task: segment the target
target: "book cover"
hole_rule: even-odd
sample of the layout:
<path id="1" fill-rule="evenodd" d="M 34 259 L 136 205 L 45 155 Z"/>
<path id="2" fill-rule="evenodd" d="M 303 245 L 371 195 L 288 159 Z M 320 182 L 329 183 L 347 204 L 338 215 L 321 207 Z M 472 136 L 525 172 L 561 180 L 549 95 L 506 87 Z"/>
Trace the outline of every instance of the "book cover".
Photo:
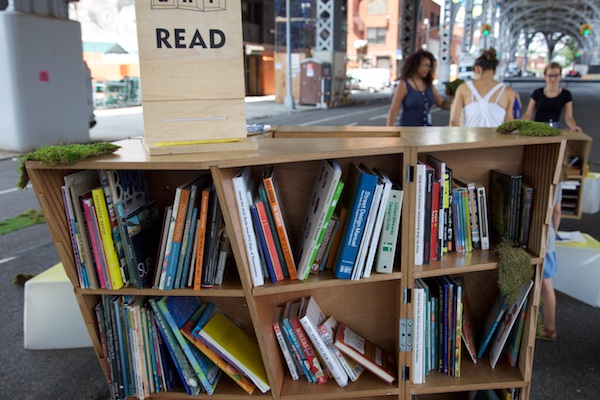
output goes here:
<path id="1" fill-rule="evenodd" d="M 480 360 L 483 356 L 495 332 L 501 321 L 506 310 L 505 304 L 504 300 L 502 296 L 498 295 L 494 304 L 488 315 L 481 335 L 481 339 L 478 348 L 477 356 Z"/>
<path id="2" fill-rule="evenodd" d="M 335 355 L 331 351 L 325 343 L 319 333 L 319 326 L 325 322 L 326 317 L 313 296 L 310 297 L 306 306 L 299 315 L 299 319 L 302 326 L 330 372 L 337 383 L 341 387 L 347 386 L 348 382 L 348 376 L 344 369 Z"/>
<path id="3" fill-rule="evenodd" d="M 363 170 L 369 173 L 377 176 L 377 182 L 372 197 L 371 205 L 367 214 L 366 215 L 366 221 L 360 244 L 354 265 L 352 275 L 352 280 L 357 280 L 363 277 L 368 252 L 368 248 L 371 247 L 373 231 L 375 225 L 375 221 L 383 193 L 384 185 L 380 177 L 372 170 L 365 165 L 361 163 L 359 167 Z"/>
<path id="4" fill-rule="evenodd" d="M 352 330 L 340 321 L 336 334 L 335 341 L 335 346 L 348 356 L 358 362 L 365 368 L 389 384 L 392 384 L 396 379 L 396 365 L 394 357 L 359 334 Z"/>
<path id="5" fill-rule="evenodd" d="M 370 277 L 371 273 L 374 268 L 378 247 L 383 229 L 383 225 L 387 210 L 390 195 L 393 187 L 393 183 L 386 171 L 380 170 L 376 168 L 372 169 L 376 173 L 383 184 L 383 189 L 381 199 L 375 219 L 375 224 L 373 228 L 373 234 L 371 242 L 369 246 L 363 274 L 363 277 L 367 278 Z"/>
<path id="6" fill-rule="evenodd" d="M 185 387 L 188 394 L 193 395 L 199 395 L 202 386 L 190 362 L 186 356 L 169 324 L 165 317 L 159 308 L 156 299 L 151 298 L 148 300 L 153 312 L 154 318 L 156 319 L 157 325 L 171 356 L 181 380 Z"/>
<path id="7" fill-rule="evenodd" d="M 414 323 L 413 332 L 412 355 L 412 367 L 411 365 L 412 381 L 413 384 L 421 384 L 425 382 L 425 316 L 426 312 L 425 297 L 425 292 L 420 283 L 420 279 L 416 279 L 413 291 L 414 295 L 413 302 L 413 319 Z"/>
<path id="8" fill-rule="evenodd" d="M 425 165 L 425 206 L 424 211 L 423 234 L 423 265 L 427 265 L 430 263 L 431 247 L 432 213 L 433 215 L 433 193 L 434 171 L 432 167 L 426 164 Z"/>
<path id="9" fill-rule="evenodd" d="M 252 195 L 253 191 L 254 182 L 252 178 L 252 169 L 249 167 L 245 167 L 236 174 L 232 179 L 240 222 L 241 226 L 242 234 L 252 280 L 254 286 L 260 286 L 264 285 L 264 274 L 258 248 L 259 244 L 255 232 L 250 209 L 254 196 Z"/>
<path id="10" fill-rule="evenodd" d="M 391 273 L 393 269 L 399 237 L 403 195 L 403 190 L 394 188 L 391 191 L 385 210 L 385 214 L 382 229 L 381 238 L 377 246 L 377 256 L 375 266 L 375 271 L 379 273 Z"/>
<path id="11" fill-rule="evenodd" d="M 86 222 L 90 244 L 96 267 L 101 288 L 112 289 L 111 283 L 111 279 L 109 274 L 103 249 L 95 210 L 91 196 L 91 191 L 81 197 L 81 201 Z"/>
<path id="12" fill-rule="evenodd" d="M 290 323 L 292 327 L 305 356 L 307 361 L 310 366 L 312 374 L 315 378 L 317 383 L 322 384 L 327 382 L 328 378 L 324 369 L 319 360 L 319 356 L 327 366 L 327 361 L 322 355 L 320 350 L 310 336 L 310 333 L 301 321 L 300 319 L 307 308 L 307 301 L 304 297 L 300 299 L 300 303 L 297 309 L 297 314 L 294 315 L 290 313 L 288 316 Z"/>
<path id="13" fill-rule="evenodd" d="M 217 267 L 219 247 L 219 242 L 224 226 L 222 213 L 218 197 L 213 189 L 210 199 L 209 208 L 205 238 L 205 247 L 203 263 L 203 267 L 201 283 L 201 287 L 209 288 L 214 286 L 214 280 Z"/>
<path id="14" fill-rule="evenodd" d="M 309 203 L 305 212 L 296 252 L 298 278 L 303 280 L 308 278 L 317 251 L 320 243 L 318 239 L 322 239 L 322 230 L 325 225 L 326 216 L 332 217 L 329 212 L 336 190 L 342 174 L 341 168 L 336 160 L 321 160 L 312 188 Z"/>
<path id="15" fill-rule="evenodd" d="M 328 231 L 332 231 L 334 223 L 336 222 L 331 220 L 334 219 L 334 213 L 342 193 L 345 186 L 345 184 L 341 179 L 339 180 L 327 213 L 325 217 L 325 221 L 317 242 L 319 244 L 318 248 L 314 249 L 314 255 L 313 253 L 314 260 L 311 267 L 311 273 L 318 273 L 321 269 L 321 263 L 319 259 L 319 254 L 322 250 L 322 247 L 327 240 Z"/>
<path id="16" fill-rule="evenodd" d="M 451 187 L 451 182 L 448 181 L 448 172 L 446 168 L 446 163 L 440 159 L 430 154 L 426 154 L 425 162 L 435 170 L 434 179 L 435 181 L 439 182 L 440 202 L 439 200 L 438 215 L 438 237 L 439 241 L 438 248 L 442 248 L 438 251 L 440 259 L 444 253 L 448 252 L 447 243 L 447 228 L 449 200 L 449 194 Z"/>
<path id="17" fill-rule="evenodd" d="M 505 352 L 511 367 L 515 367 L 517 364 L 521 341 L 525 323 L 526 311 L 526 307 L 522 307 L 519 313 L 519 316 L 510 334 L 506 343 Z"/>
<path id="18" fill-rule="evenodd" d="M 474 329 L 472 324 L 471 315 L 471 310 L 468 298 L 465 290 L 463 285 L 463 294 L 462 298 L 463 302 L 462 325 L 462 329 L 461 336 L 464 346 L 468 353 L 473 363 L 477 365 L 477 357 L 475 344 L 475 340 Z"/>
<path id="19" fill-rule="evenodd" d="M 155 201 L 151 201 L 136 210 L 132 211 L 125 216 L 122 223 L 125 228 L 124 242 L 127 243 L 126 249 L 130 252 L 129 256 L 135 267 L 135 274 L 139 279 L 140 288 L 148 286 L 153 279 L 152 274 L 157 261 L 156 257 L 157 255 L 156 249 L 160 240 L 161 228 L 161 221 L 159 208 Z"/>
<path id="20" fill-rule="evenodd" d="M 289 301 L 285 304 L 282 320 L 284 331 L 284 337 L 286 337 L 294 355 L 301 374 L 305 376 L 308 382 L 317 382 L 311 371 L 311 367 L 293 330 L 290 320 L 293 316 L 297 316 L 300 303 L 299 299 L 298 301 Z"/>
<path id="21" fill-rule="evenodd" d="M 299 380 L 299 373 L 295 362 L 293 358 L 292 352 L 288 346 L 284 338 L 282 323 L 284 307 L 276 307 L 273 322 L 273 329 L 280 349 L 286 365 L 291 376 L 293 380 Z"/>
<path id="22" fill-rule="evenodd" d="M 517 298 L 513 304 L 508 305 L 502 319 L 502 321 L 497 330 L 490 348 L 490 364 L 492 368 L 495 368 L 512 328 L 519 315 L 522 308 L 533 285 L 533 281 L 531 280 L 523 285 L 520 290 Z"/>
<path id="23" fill-rule="evenodd" d="M 467 189 L 468 197 L 468 205 L 470 226 L 472 249 L 481 249 L 481 241 L 480 230 L 479 215 L 477 203 L 477 192 L 475 182 L 461 177 L 455 177 L 454 180 L 456 184 Z"/>
<path id="24" fill-rule="evenodd" d="M 275 242 L 274 232 L 271 229 L 269 223 L 265 205 L 261 198 L 256 196 L 254 204 L 258 218 L 258 223 L 257 225 L 264 239 L 266 246 L 265 257 L 269 260 L 273 270 L 271 274 L 275 277 L 275 282 L 280 281 L 284 279 L 284 275 L 282 266 L 280 262 Z"/>
<path id="25" fill-rule="evenodd" d="M 476 186 L 478 212 L 480 228 L 481 246 L 481 250 L 489 250 L 491 238 L 490 235 L 489 219 L 488 212 L 487 195 L 485 186 Z"/>
<path id="26" fill-rule="evenodd" d="M 426 168 L 425 164 L 419 161 L 416 166 L 415 171 L 415 180 L 416 184 L 415 199 L 415 224 L 414 247 L 414 265 L 424 265 L 424 257 L 425 235 L 424 231 L 425 227 L 425 211 L 427 186 L 426 177 Z"/>
<path id="27" fill-rule="evenodd" d="M 377 176 L 360 169 L 356 164 L 351 163 L 349 167 L 350 170 L 346 188 L 342 197 L 342 203 L 348 207 L 348 216 L 344 227 L 338 255 L 334 268 L 334 274 L 337 278 L 344 279 L 351 279 L 352 274 L 364 230 L 369 209 L 370 209 L 374 191 L 378 180 Z"/>
<path id="28" fill-rule="evenodd" d="M 254 339 L 221 312 L 217 312 L 199 332 L 201 339 L 218 351 L 223 356 L 249 377 L 262 393 L 266 393 L 270 388 L 262 360 L 258 345 Z"/>
<path id="29" fill-rule="evenodd" d="M 518 174 L 511 174 L 497 169 L 490 171 L 490 218 L 492 238 L 500 242 L 504 240 L 516 241 L 516 228 L 518 224 L 516 220 L 519 214 L 521 186 L 522 176 Z"/>
<path id="30" fill-rule="evenodd" d="M 270 230 L 271 230 L 274 244 L 279 262 L 281 265 L 284 277 L 289 277 L 289 272 L 287 267 L 286 260 L 279 235 L 277 231 L 277 225 L 274 218 L 266 188 L 263 180 L 259 181 L 258 193 L 262 201 L 265 206 L 265 210 Z M 268 167 L 264 168 L 268 170 Z"/>
<path id="31" fill-rule="evenodd" d="M 252 394 L 255 388 L 254 384 L 247 378 L 236 368 L 225 360 L 221 356 L 192 333 L 196 327 L 207 307 L 205 302 L 190 318 L 180 329 L 181 332 L 187 340 L 207 357 L 247 393 Z"/>
<path id="32" fill-rule="evenodd" d="M 333 316 L 329 316 L 319 327 L 319 333 L 325 343 L 337 358 L 347 374 L 350 380 L 354 382 L 360 377 L 364 370 L 364 367 L 354 360 L 347 356 L 346 356 L 335 346 L 334 341 L 336 330 L 337 332 L 338 323 Z"/>
<path id="33" fill-rule="evenodd" d="M 255 228 L 260 248 L 261 259 L 264 259 L 268 273 L 266 274 L 273 284 L 278 282 L 277 274 L 274 267 L 272 258 L 270 257 L 267 239 L 263 230 L 262 230 L 260 218 L 256 204 L 252 204 L 250 210 L 252 216 L 253 224 Z"/>
<path id="34" fill-rule="evenodd" d="M 197 223 L 197 231 L 198 233 L 196 242 L 195 264 L 193 286 L 194 290 L 200 290 L 201 286 L 204 258 L 204 254 L 206 246 L 206 231 L 208 220 L 210 197 L 216 195 L 212 184 L 210 184 L 201 191 L 198 220 Z"/>
<path id="35" fill-rule="evenodd" d="M 531 211 L 533 199 L 533 188 L 528 184 L 522 181 L 521 186 L 521 200 L 520 213 L 519 220 L 520 218 L 519 228 L 519 242 L 521 246 L 526 248 L 528 246 L 530 223 L 531 225 Z"/>

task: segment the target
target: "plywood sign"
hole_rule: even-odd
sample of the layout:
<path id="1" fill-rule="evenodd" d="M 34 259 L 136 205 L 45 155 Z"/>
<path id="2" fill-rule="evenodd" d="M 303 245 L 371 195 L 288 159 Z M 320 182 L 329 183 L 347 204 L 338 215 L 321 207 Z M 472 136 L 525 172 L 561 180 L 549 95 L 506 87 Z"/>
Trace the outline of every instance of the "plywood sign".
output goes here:
<path id="1" fill-rule="evenodd" d="M 245 97 L 241 9 L 241 2 L 237 0 L 136 0 L 136 12 L 139 48 L 142 100 L 144 116 L 144 143 L 151 154 L 169 154 L 185 152 L 212 151 L 210 146 L 203 145 L 194 150 L 188 146 L 209 141 L 239 143 L 246 139 Z"/>

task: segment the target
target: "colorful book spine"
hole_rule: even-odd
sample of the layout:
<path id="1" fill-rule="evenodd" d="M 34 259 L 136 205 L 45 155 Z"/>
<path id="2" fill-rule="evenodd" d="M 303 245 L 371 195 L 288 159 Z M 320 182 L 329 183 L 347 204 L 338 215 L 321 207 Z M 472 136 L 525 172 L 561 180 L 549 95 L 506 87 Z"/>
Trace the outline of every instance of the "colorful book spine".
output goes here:
<path id="1" fill-rule="evenodd" d="M 108 272 L 100 238 L 100 234 L 97 225 L 96 213 L 94 209 L 93 200 L 90 198 L 84 198 L 82 201 L 82 205 L 89 234 L 89 238 L 96 267 L 100 286 L 102 288 L 111 289 L 111 281 Z"/>
<path id="2" fill-rule="evenodd" d="M 119 258 L 114 244 L 108 211 L 105 200 L 103 188 L 97 188 L 92 190 L 92 196 L 98 222 L 98 225 L 107 267 L 111 283 L 111 288 L 114 290 L 120 289 L 124 284 Z"/>

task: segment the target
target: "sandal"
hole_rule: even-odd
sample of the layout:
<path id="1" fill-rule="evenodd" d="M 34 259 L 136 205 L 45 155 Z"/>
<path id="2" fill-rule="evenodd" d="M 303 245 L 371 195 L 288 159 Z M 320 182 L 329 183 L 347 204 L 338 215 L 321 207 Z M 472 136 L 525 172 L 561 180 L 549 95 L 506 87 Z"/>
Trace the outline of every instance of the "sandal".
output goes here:
<path id="1" fill-rule="evenodd" d="M 555 342 L 557 338 L 557 334 L 556 330 L 550 331 L 552 332 L 547 332 L 545 328 L 543 326 L 542 328 L 542 332 L 541 334 L 536 336 L 536 339 L 545 341 L 554 342 Z"/>

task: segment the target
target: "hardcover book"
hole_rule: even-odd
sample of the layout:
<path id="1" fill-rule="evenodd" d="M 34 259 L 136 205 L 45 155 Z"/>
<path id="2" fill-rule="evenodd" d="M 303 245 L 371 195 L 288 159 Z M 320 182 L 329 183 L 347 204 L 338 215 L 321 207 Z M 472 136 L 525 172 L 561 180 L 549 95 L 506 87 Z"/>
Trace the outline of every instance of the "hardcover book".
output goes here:
<path id="1" fill-rule="evenodd" d="M 492 238 L 498 241 L 509 240 L 514 241 L 518 240 L 518 223 L 520 203 L 522 175 L 518 174 L 512 174 L 499 170 L 490 170 L 490 217 Z"/>
<path id="2" fill-rule="evenodd" d="M 372 170 L 377 174 L 383 185 L 383 189 L 380 203 L 377 212 L 373 229 L 373 233 L 370 244 L 368 247 L 368 251 L 363 274 L 363 277 L 367 278 L 370 277 L 371 273 L 374 268 L 375 260 L 377 253 L 378 247 L 383 229 L 383 225 L 386 215 L 391 192 L 394 184 L 386 172 L 375 168 Z"/>
<path id="3" fill-rule="evenodd" d="M 359 334 L 352 330 L 342 322 L 339 322 L 335 340 L 335 346 L 345 354 L 359 363 L 365 368 L 380 378 L 388 384 L 392 384 L 396 379 L 396 363 L 394 357 Z"/>
<path id="4" fill-rule="evenodd" d="M 394 188 L 391 191 L 385 210 L 385 214 L 382 229 L 381 238 L 377 246 L 377 255 L 375 267 L 375 271 L 379 273 L 391 273 L 393 270 L 394 262 L 398 245 L 398 240 L 400 229 L 400 224 L 402 208 L 403 190 Z"/>

